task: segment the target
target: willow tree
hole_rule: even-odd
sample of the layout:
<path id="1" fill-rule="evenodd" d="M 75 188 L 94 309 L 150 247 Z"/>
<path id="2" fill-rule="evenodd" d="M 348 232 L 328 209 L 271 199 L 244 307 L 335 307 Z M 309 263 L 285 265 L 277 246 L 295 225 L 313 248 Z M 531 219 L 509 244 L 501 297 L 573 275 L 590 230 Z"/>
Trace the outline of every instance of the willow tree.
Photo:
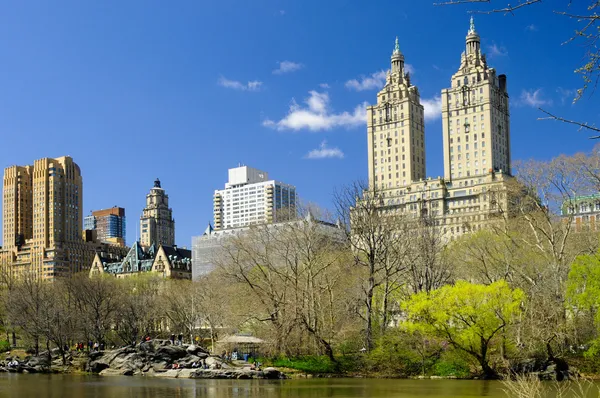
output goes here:
<path id="1" fill-rule="evenodd" d="M 446 339 L 453 347 L 470 355 L 479 363 L 486 378 L 495 378 L 499 375 L 490 365 L 490 352 L 496 343 L 496 338 L 510 325 L 517 321 L 520 313 L 520 306 L 525 297 L 522 291 L 518 289 L 511 289 L 505 281 L 498 281 L 488 285 L 474 284 L 459 280 L 455 285 L 448 285 L 428 293 L 422 292 L 412 296 L 403 306 L 411 326 L 420 328 L 424 333 L 441 338 Z"/>

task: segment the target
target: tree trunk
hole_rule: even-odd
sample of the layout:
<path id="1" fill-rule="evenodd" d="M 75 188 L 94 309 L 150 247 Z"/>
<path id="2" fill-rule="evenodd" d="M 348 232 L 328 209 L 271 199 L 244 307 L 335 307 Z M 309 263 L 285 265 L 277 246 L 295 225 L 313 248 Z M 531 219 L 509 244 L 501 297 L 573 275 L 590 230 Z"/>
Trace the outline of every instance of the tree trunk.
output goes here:
<path id="1" fill-rule="evenodd" d="M 367 324 L 365 333 L 366 349 L 369 353 L 371 351 L 373 343 L 372 328 L 372 311 L 373 299 L 375 284 L 373 272 L 373 269 L 369 278 L 369 284 L 367 292 L 366 309 L 366 318 Z"/>

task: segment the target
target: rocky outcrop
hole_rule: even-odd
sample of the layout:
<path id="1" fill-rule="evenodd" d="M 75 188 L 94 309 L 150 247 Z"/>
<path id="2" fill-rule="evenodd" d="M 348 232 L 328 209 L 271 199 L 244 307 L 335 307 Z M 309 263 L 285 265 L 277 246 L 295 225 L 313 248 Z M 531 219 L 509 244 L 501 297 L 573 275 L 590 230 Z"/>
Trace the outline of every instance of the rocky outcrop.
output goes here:
<path id="1" fill-rule="evenodd" d="M 570 367 L 565 360 L 555 357 L 547 359 L 538 359 L 532 358 L 521 360 L 513 364 L 510 370 L 511 374 L 526 374 L 538 376 L 540 380 L 549 381 L 559 381 L 575 379 L 579 376 L 577 369 Z"/>
<path id="2" fill-rule="evenodd" d="M 209 355 L 208 351 L 197 345 L 181 346 L 172 345 L 169 340 L 151 340 L 139 344 L 134 347 L 130 346 L 110 351 L 96 352 L 90 353 L 89 360 L 86 367 L 88 371 L 102 375 L 141 375 L 171 378 L 200 378 L 223 379 L 273 379 L 286 378 L 282 373 L 273 368 L 267 368 L 263 370 L 253 370 L 248 367 L 236 367 L 226 363 L 219 357 Z"/>

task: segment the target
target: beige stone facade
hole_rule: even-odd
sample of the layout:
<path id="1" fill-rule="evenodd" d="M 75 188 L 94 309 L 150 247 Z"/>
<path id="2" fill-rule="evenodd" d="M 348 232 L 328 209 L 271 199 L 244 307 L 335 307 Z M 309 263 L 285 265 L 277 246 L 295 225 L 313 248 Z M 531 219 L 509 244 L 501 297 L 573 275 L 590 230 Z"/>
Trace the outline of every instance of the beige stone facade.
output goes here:
<path id="1" fill-rule="evenodd" d="M 409 185 L 412 181 L 418 181 L 426 177 L 425 167 L 424 118 L 424 109 L 420 102 L 419 90 L 410 81 L 410 75 L 405 71 L 404 57 L 399 48 L 398 39 L 396 39 L 396 45 L 391 58 L 391 70 L 387 73 L 385 87 L 377 94 L 377 104 L 367 107 L 367 120 L 369 167 L 369 183 L 372 187 L 376 185 L 378 189 L 385 189 L 396 188 Z"/>
<path id="2" fill-rule="evenodd" d="M 462 53 L 460 67 L 451 79 L 451 87 L 442 91 L 442 112 L 444 163 L 444 179 L 451 180 L 486 175 L 492 170 L 510 175 L 510 129 L 507 84 L 506 75 L 497 75 L 495 69 L 488 66 L 485 55 L 481 53 L 480 38 L 472 22 L 466 40 L 466 50 Z"/>
<path id="3" fill-rule="evenodd" d="M 489 67 L 480 48 L 480 40 L 472 20 L 466 39 L 466 51 L 462 53 L 460 69 L 451 77 L 451 87 L 442 90 L 442 109 L 444 164 L 444 178 L 425 178 L 425 158 L 423 111 L 417 87 L 411 85 L 409 76 L 404 71 L 404 58 L 397 43 L 392 56 L 391 71 L 387 73 L 386 86 L 377 94 L 377 104 L 367 109 L 367 123 L 369 174 L 369 189 L 381 196 L 382 211 L 414 217 L 427 217 L 433 221 L 448 242 L 463 234 L 477 230 L 494 220 L 502 220 L 508 213 L 509 184 L 515 182 L 510 173 L 510 133 L 506 76 L 497 76 L 495 70 Z"/>
<path id="4" fill-rule="evenodd" d="M 26 272 L 43 279 L 51 279 L 58 276 L 65 276 L 83 270 L 87 270 L 96 250 L 106 246 L 108 251 L 113 250 L 111 247 L 82 239 L 82 178 L 79 166 L 69 157 L 37 159 L 32 166 L 12 166 L 5 169 L 3 185 L 3 241 L 4 245 L 0 251 L 0 264 L 3 270 L 9 274 L 16 276 Z"/>
<path id="5" fill-rule="evenodd" d="M 142 246 L 149 247 L 154 244 L 158 246 L 161 245 L 173 246 L 175 243 L 175 222 L 172 215 L 172 210 L 169 206 L 169 198 L 161 186 L 160 180 L 154 181 L 154 186 L 146 197 L 146 206 L 143 211 L 140 221 L 140 242 Z"/>

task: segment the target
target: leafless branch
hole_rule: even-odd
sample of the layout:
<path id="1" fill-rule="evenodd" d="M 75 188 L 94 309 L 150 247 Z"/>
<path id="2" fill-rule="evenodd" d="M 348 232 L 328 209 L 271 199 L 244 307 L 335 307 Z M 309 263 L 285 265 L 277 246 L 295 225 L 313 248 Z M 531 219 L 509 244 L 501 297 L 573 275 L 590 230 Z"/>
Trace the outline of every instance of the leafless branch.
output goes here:
<path id="1" fill-rule="evenodd" d="M 527 0 L 515 5 L 507 4 L 507 6 L 503 8 L 495 9 L 484 11 L 475 11 L 471 10 L 470 13 L 481 14 L 504 13 L 512 13 L 516 10 L 526 6 L 541 2 L 543 0 Z M 437 6 L 450 5 L 469 3 L 490 3 L 492 0 L 450 0 L 443 2 L 433 4 Z"/>
<path id="2" fill-rule="evenodd" d="M 579 130 L 584 129 L 588 129 L 596 132 L 600 132 L 600 128 L 590 125 L 586 122 L 579 122 L 571 120 L 566 119 L 555 115 L 541 108 L 537 108 L 542 112 L 548 115 L 548 117 L 537 118 L 540 120 L 554 120 L 562 122 L 579 126 Z M 600 136 L 593 136 L 589 139 L 596 139 L 600 138 Z"/>

